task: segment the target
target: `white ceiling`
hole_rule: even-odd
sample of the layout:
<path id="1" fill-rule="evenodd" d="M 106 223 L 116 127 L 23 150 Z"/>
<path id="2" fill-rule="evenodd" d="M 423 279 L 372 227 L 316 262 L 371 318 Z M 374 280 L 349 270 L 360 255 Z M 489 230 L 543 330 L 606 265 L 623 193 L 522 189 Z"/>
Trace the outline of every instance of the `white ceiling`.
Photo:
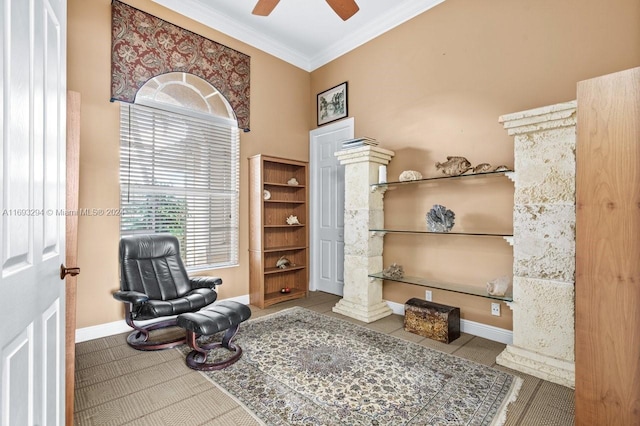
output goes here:
<path id="1" fill-rule="evenodd" d="M 346 21 L 342 21 L 324 0 L 282 0 L 268 17 L 251 15 L 257 0 L 152 0 L 159 4 L 279 58 L 307 71 L 312 71 L 340 56 L 444 1 L 445 0 L 356 0 L 360 9 L 353 17 Z"/>

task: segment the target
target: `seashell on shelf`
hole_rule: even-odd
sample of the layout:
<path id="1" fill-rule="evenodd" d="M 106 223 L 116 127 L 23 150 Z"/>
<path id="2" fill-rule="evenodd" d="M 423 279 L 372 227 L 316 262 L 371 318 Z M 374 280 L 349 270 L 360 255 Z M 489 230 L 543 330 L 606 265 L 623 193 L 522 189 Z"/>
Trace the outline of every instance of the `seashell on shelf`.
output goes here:
<path id="1" fill-rule="evenodd" d="M 287 224 L 292 225 L 300 224 L 299 220 L 298 220 L 297 216 L 291 215 L 286 219 Z"/>
<path id="2" fill-rule="evenodd" d="M 492 167 L 491 164 L 487 163 L 483 163 L 476 165 L 473 169 L 473 173 L 483 173 L 488 172 L 490 171 Z"/>
<path id="3" fill-rule="evenodd" d="M 269 191 L 265 189 L 264 191 L 263 189 L 263 198 L 264 200 L 268 200 L 271 198 L 271 194 L 270 191 Z"/>
<path id="4" fill-rule="evenodd" d="M 383 270 L 383 275 L 390 278 L 395 279 L 399 279 L 403 278 L 404 274 L 404 271 L 402 266 L 397 264 L 398 263 L 392 263 L 389 267 Z"/>
<path id="5" fill-rule="evenodd" d="M 410 170 L 406 170 L 401 173 L 399 177 L 399 182 L 412 181 L 419 180 L 423 177 L 421 173 L 417 171 Z"/>
<path id="6" fill-rule="evenodd" d="M 283 256 L 282 256 L 277 260 L 276 265 L 276 267 L 280 269 L 284 269 L 290 266 L 291 264 L 290 260 L 287 258 Z"/>
<path id="7" fill-rule="evenodd" d="M 435 166 L 437 170 L 441 170 L 443 174 L 450 176 L 457 176 L 465 173 L 472 168 L 471 164 L 465 157 L 457 156 L 448 156 L 447 161 L 442 163 L 436 162 Z"/>
<path id="8" fill-rule="evenodd" d="M 287 183 L 289 185 L 294 186 L 299 185 L 299 183 L 295 177 L 289 179 Z"/>
<path id="9" fill-rule="evenodd" d="M 427 227 L 430 232 L 449 232 L 454 225 L 455 213 L 444 206 L 436 204 L 426 215 Z"/>
<path id="10" fill-rule="evenodd" d="M 496 172 L 505 171 L 509 171 L 510 169 L 505 165 L 499 165 L 493 170 Z"/>
<path id="11" fill-rule="evenodd" d="M 511 279 L 506 276 L 502 276 L 487 282 L 487 293 L 491 295 L 498 296 L 504 296 L 506 293 L 511 283 Z"/>

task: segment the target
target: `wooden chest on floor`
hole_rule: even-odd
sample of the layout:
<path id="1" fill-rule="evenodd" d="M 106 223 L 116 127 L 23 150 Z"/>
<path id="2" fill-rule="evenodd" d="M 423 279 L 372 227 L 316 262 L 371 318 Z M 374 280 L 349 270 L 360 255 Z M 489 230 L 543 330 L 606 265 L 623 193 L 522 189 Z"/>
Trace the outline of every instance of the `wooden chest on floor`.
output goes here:
<path id="1" fill-rule="evenodd" d="M 460 337 L 460 309 L 458 308 L 426 301 L 417 298 L 413 298 L 405 302 L 404 330 L 410 332 L 445 343 L 449 343 Z"/>

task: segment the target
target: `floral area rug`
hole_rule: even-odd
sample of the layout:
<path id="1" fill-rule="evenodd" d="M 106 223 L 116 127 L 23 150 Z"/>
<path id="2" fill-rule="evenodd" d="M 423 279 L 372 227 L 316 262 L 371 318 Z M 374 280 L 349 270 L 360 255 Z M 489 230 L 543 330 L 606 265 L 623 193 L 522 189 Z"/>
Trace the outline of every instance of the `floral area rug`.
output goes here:
<path id="1" fill-rule="evenodd" d="M 203 373 L 219 386 L 233 396 L 267 425 L 499 425 L 505 422 L 507 405 L 516 398 L 522 380 L 510 374 L 344 321 L 297 307 L 242 323 L 235 340 L 243 349 L 243 355 L 238 362 L 223 370 Z M 228 350 L 218 349 L 214 356 L 228 357 Z M 179 348 L 186 355 L 190 349 L 185 345 Z"/>

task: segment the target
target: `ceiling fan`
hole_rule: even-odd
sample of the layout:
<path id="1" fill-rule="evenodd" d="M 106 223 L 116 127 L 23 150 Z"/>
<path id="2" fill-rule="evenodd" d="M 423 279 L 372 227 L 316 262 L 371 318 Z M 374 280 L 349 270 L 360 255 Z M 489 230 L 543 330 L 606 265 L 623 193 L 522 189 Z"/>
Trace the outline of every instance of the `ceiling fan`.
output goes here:
<path id="1" fill-rule="evenodd" d="M 352 17 L 360 9 L 354 0 L 325 0 L 329 5 L 340 18 L 345 21 Z M 252 12 L 253 15 L 268 16 L 279 2 L 281 0 L 259 0 Z"/>

